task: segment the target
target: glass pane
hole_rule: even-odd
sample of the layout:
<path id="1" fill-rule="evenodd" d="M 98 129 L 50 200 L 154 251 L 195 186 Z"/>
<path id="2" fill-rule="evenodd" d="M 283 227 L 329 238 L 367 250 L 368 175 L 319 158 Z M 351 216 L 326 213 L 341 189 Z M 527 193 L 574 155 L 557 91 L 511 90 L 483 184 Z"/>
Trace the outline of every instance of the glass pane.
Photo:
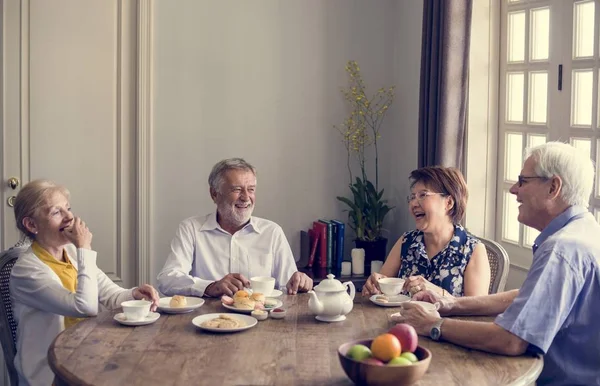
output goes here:
<path id="1" fill-rule="evenodd" d="M 540 233 L 539 231 L 533 228 L 525 226 L 525 246 L 530 247 L 532 247 L 536 238 L 537 238 Z"/>
<path id="2" fill-rule="evenodd" d="M 587 1 L 583 2 L 574 3 L 573 47 L 573 52 L 574 58 L 586 57 L 590 57 L 594 55 L 594 39 L 595 41 L 594 30 L 595 4 L 594 1 Z"/>
<path id="3" fill-rule="evenodd" d="M 575 70 L 573 71 L 571 107 L 571 117 L 572 125 L 583 126 L 591 126 L 592 118 L 592 104 L 593 82 L 593 70 Z"/>
<path id="4" fill-rule="evenodd" d="M 599 223 L 600 223 L 600 210 L 597 209 L 595 210 L 596 214 L 596 218 Z"/>
<path id="5" fill-rule="evenodd" d="M 510 122 L 522 123 L 523 121 L 524 75 L 524 73 L 521 72 L 517 73 L 507 73 L 507 102 L 506 104 L 507 108 L 507 121 Z"/>
<path id="6" fill-rule="evenodd" d="M 507 49 L 508 57 L 508 62 L 523 62 L 525 58 L 525 11 L 521 11 L 517 12 L 508 13 L 508 45 Z"/>
<path id="7" fill-rule="evenodd" d="M 505 155 L 506 153 L 505 168 L 506 172 L 505 176 L 505 180 L 510 181 L 516 181 L 517 177 L 520 173 L 522 167 L 523 159 L 522 134 L 518 133 L 507 133 L 506 142 L 506 146 Z"/>
<path id="8" fill-rule="evenodd" d="M 518 204 L 516 200 L 515 196 L 506 191 L 504 193 L 504 203 L 503 226 L 503 239 L 517 243 L 519 242 L 519 235 L 520 225 L 517 219 L 518 217 Z"/>
<path id="9" fill-rule="evenodd" d="M 530 28 L 531 32 L 530 47 L 530 56 L 531 60 L 545 60 L 549 58 L 549 32 L 550 8 L 541 8 L 539 9 L 535 9 L 531 11 L 531 23 Z"/>
<path id="10" fill-rule="evenodd" d="M 534 147 L 541 145 L 547 142 L 546 137 L 546 135 L 541 135 L 531 134 L 529 135 L 528 136 L 528 140 L 527 147 L 531 148 Z"/>
<path id="11" fill-rule="evenodd" d="M 571 143 L 572 145 L 583 153 L 588 155 L 591 156 L 591 141 L 590 139 L 580 138 L 571 138 Z"/>
<path id="12" fill-rule="evenodd" d="M 531 72 L 529 75 L 529 103 L 528 107 L 529 111 L 529 123 L 546 124 L 547 118 L 548 72 Z"/>

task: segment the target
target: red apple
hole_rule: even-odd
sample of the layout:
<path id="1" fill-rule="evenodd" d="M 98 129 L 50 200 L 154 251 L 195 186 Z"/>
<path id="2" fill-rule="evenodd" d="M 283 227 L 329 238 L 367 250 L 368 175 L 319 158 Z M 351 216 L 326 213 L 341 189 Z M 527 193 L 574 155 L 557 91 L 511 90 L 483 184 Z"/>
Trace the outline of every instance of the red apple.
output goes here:
<path id="1" fill-rule="evenodd" d="M 363 359 L 363 363 L 367 363 L 371 365 L 383 366 L 386 364 L 380 360 L 373 357 L 371 357 L 364 360 Z"/>
<path id="2" fill-rule="evenodd" d="M 410 325 L 401 323 L 392 327 L 388 332 L 393 335 L 397 337 L 400 342 L 403 352 L 413 352 L 416 350 L 418 343 L 418 336 L 416 330 Z"/>

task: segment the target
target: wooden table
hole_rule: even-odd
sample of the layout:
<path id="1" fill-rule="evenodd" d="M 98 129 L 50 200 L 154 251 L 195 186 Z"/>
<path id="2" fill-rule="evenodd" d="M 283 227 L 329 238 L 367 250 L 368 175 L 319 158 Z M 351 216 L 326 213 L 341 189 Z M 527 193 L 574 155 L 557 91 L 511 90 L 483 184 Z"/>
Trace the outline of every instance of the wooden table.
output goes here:
<path id="1" fill-rule="evenodd" d="M 344 322 L 328 324 L 316 321 L 308 308 L 308 294 L 281 297 L 288 312 L 283 320 L 269 319 L 246 331 L 230 334 L 216 334 L 203 332 L 192 325 L 191 320 L 199 314 L 228 311 L 215 299 L 210 299 L 200 308 L 189 314 L 163 315 L 154 324 L 137 327 L 122 326 L 112 319 L 115 312 L 106 312 L 82 322 L 60 334 L 49 349 L 49 364 L 57 376 L 56 385 L 216 385 L 295 385 L 351 385 L 342 369 L 337 356 L 338 345 L 351 340 L 371 338 L 388 330 L 393 324 L 388 317 L 398 309 L 379 307 L 357 296 L 353 310 Z M 473 385 L 530 384 L 536 379 L 542 368 L 542 357 L 505 357 L 462 348 L 421 337 L 419 344 L 430 349 L 433 355 L 431 364 L 426 374 L 416 385 Z"/>

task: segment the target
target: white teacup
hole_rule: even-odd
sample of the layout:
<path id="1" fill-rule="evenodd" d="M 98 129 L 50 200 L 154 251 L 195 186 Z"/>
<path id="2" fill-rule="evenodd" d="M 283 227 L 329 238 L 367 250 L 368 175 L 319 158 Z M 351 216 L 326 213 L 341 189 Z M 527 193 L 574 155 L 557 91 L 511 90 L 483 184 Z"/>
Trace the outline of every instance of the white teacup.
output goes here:
<path id="1" fill-rule="evenodd" d="M 273 292 L 275 284 L 275 278 L 269 277 L 260 276 L 256 277 L 252 277 L 250 280 L 251 286 L 252 291 L 264 294 L 265 296 L 269 296 Z"/>
<path id="2" fill-rule="evenodd" d="M 411 303 L 415 304 L 419 304 L 421 306 L 428 312 L 433 312 L 438 310 L 440 305 L 441 304 L 437 303 L 433 304 L 428 302 L 411 300 Z"/>
<path id="3" fill-rule="evenodd" d="M 126 319 L 132 321 L 142 320 L 147 317 L 150 311 L 151 302 L 146 300 L 131 300 L 120 303 L 126 318 Z"/>
<path id="4" fill-rule="evenodd" d="M 400 278 L 387 277 L 389 278 L 382 278 L 378 280 L 379 287 L 385 295 L 392 296 L 400 294 L 402 290 L 405 280 Z"/>

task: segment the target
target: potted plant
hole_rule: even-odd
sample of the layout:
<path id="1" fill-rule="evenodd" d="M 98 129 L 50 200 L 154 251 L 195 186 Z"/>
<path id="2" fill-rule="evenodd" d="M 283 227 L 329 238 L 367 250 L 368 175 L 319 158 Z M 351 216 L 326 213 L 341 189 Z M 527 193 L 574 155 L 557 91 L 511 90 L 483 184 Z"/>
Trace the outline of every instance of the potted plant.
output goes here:
<path id="1" fill-rule="evenodd" d="M 387 205 L 387 200 L 383 198 L 384 189 L 379 190 L 378 165 L 378 142 L 381 138 L 380 129 L 389 107 L 394 99 L 395 87 L 381 88 L 369 97 L 358 65 L 356 61 L 349 61 L 345 69 L 349 76 L 349 86 L 341 90 L 344 97 L 351 109 L 350 114 L 341 125 L 335 127 L 340 133 L 347 152 L 347 166 L 350 179 L 349 187 L 352 194 L 351 198 L 337 196 L 337 199 L 347 205 L 349 227 L 356 233 L 355 243 L 356 247 L 365 249 L 365 275 L 370 274 L 370 260 L 384 260 L 386 255 L 387 239 L 383 235 L 383 222 L 388 212 L 394 208 Z M 374 151 L 372 157 L 374 161 L 375 179 L 374 183 L 368 178 L 366 170 L 367 158 L 366 150 L 372 146 Z M 353 178 L 351 163 L 356 160 L 360 169 L 360 174 Z"/>

